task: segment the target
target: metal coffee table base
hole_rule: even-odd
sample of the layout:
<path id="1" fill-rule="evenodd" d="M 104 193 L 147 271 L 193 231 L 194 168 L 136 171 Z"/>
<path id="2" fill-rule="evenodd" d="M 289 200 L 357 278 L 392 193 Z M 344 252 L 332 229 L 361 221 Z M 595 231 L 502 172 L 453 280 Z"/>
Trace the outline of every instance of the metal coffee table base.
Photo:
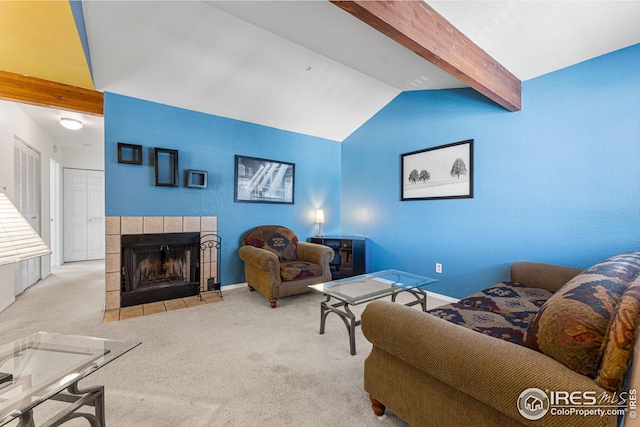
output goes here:
<path id="1" fill-rule="evenodd" d="M 321 311 L 320 334 L 324 334 L 325 328 L 326 318 L 329 313 L 336 313 L 343 321 L 347 329 L 349 335 L 350 349 L 350 355 L 356 355 L 355 328 L 361 324 L 361 320 L 356 320 L 356 316 L 354 314 L 349 308 L 349 304 L 341 301 L 333 304 L 328 304 L 332 297 L 327 295 L 325 301 L 321 302 Z M 422 310 L 426 312 L 426 294 L 420 291 L 408 290 L 404 290 L 401 292 L 407 292 L 413 295 L 417 299 L 403 305 L 412 306 L 417 304 L 421 304 Z M 392 301 L 395 302 L 398 293 L 396 293 L 391 296 Z"/>
<path id="2" fill-rule="evenodd" d="M 61 392 L 51 397 L 52 400 L 63 401 L 71 404 L 70 406 L 52 418 L 39 425 L 39 427 L 57 427 L 75 418 L 85 418 L 89 423 L 91 427 L 105 427 L 104 392 L 104 387 L 100 386 L 79 390 L 77 382 L 70 385 L 67 389 L 68 395 Z M 33 408 L 20 415 L 17 427 L 35 427 L 33 416 Z M 85 405 L 95 407 L 95 415 L 87 413 L 75 412 Z"/>
<path id="3" fill-rule="evenodd" d="M 360 320 L 356 320 L 356 318 L 349 308 L 349 305 L 345 302 L 340 302 L 333 304 L 328 304 L 332 297 L 327 296 L 325 301 L 321 303 L 321 313 L 320 334 L 324 334 L 326 318 L 329 313 L 333 312 L 340 316 L 347 328 L 348 334 L 349 334 L 350 348 L 351 355 L 356 355 L 355 334 L 355 327 L 361 324 Z"/>

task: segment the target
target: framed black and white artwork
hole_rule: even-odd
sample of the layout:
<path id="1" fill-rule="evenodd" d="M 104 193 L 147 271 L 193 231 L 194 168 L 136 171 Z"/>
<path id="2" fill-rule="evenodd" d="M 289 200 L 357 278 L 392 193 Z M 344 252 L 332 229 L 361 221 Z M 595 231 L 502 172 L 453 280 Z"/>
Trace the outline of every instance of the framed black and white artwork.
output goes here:
<path id="1" fill-rule="evenodd" d="M 235 155 L 235 187 L 234 202 L 294 204 L 295 164 L 291 163 L 266 159 Z"/>
<path id="2" fill-rule="evenodd" d="M 401 155 L 401 201 L 417 200 L 473 198 L 473 139 L 407 153 Z"/>

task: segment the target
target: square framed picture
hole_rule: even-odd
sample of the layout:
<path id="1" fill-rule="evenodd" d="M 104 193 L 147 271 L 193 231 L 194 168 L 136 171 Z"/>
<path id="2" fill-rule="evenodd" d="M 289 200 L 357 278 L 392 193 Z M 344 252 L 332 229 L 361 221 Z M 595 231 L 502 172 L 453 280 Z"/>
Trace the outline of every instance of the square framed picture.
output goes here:
<path id="1" fill-rule="evenodd" d="M 234 202 L 294 204 L 295 164 L 286 162 L 243 156 L 235 155 L 235 187 Z"/>
<path id="2" fill-rule="evenodd" d="M 473 139 L 407 153 L 401 155 L 401 201 L 442 199 L 473 198 Z"/>
<path id="3" fill-rule="evenodd" d="M 208 175 L 208 171 L 199 170 L 195 170 L 189 169 L 187 172 L 187 188 L 199 188 L 206 189 L 207 187 Z"/>

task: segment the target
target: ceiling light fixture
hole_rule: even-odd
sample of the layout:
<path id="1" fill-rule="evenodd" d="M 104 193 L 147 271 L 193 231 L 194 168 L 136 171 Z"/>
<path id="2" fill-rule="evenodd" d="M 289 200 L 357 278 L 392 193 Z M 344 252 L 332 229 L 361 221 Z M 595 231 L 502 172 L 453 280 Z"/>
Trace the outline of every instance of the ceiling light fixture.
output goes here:
<path id="1" fill-rule="evenodd" d="M 83 126 L 82 122 L 79 120 L 68 118 L 61 118 L 60 120 L 60 124 L 64 127 L 71 130 L 77 130 L 82 128 Z"/>

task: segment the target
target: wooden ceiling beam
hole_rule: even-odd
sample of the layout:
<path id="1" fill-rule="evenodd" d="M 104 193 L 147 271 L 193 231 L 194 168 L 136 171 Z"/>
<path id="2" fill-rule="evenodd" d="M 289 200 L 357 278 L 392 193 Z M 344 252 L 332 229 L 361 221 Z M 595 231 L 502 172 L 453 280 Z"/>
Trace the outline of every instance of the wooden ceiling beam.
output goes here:
<path id="1" fill-rule="evenodd" d="M 97 91 L 13 73 L 0 71 L 0 99 L 34 105 L 61 109 L 99 116 L 104 116 L 104 93 Z"/>
<path id="2" fill-rule="evenodd" d="M 513 112 L 521 110 L 521 81 L 451 24 L 425 2 L 408 0 L 384 1 L 358 0 L 350 1 L 330 0 L 334 4 L 455 77 L 508 110 Z"/>

